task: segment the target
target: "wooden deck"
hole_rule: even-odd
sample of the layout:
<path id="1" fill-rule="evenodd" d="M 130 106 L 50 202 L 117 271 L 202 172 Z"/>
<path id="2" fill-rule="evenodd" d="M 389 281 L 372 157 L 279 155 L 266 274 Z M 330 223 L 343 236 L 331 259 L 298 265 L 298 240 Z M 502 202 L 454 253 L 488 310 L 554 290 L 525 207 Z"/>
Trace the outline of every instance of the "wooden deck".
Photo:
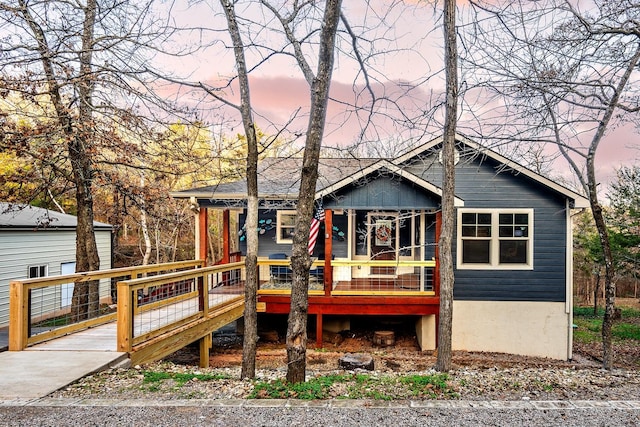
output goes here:
<path id="1" fill-rule="evenodd" d="M 407 292 L 425 292 L 425 295 L 433 294 L 433 290 L 429 288 L 423 291 L 420 288 L 420 276 L 416 274 L 405 274 L 403 275 L 384 277 L 355 278 L 349 281 L 340 281 L 334 282 L 331 292 L 337 296 L 347 292 L 354 292 L 374 295 L 382 293 L 390 295 L 402 295 Z M 291 287 L 291 282 L 280 282 L 262 281 L 259 288 L 266 293 L 272 290 L 283 290 L 290 291 Z M 324 290 L 322 282 L 310 280 L 309 287 L 310 291 Z M 242 283 L 237 286 L 243 287 Z"/>

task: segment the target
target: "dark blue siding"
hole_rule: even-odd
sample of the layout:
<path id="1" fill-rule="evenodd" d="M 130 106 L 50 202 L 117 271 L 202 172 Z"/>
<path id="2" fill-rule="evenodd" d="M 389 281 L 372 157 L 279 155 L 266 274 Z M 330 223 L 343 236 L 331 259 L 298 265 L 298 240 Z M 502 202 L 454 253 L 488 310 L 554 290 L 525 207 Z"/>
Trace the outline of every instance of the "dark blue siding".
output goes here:
<path id="1" fill-rule="evenodd" d="M 504 170 L 498 173 L 499 165 L 492 160 L 477 155 L 473 157 L 463 155 L 456 168 L 456 196 L 464 200 L 465 208 L 532 208 L 534 212 L 534 270 L 455 270 L 454 298 L 460 300 L 541 301 L 565 301 L 566 261 L 566 214 L 565 201 L 561 196 L 523 175 Z M 442 184 L 442 170 L 435 154 L 430 159 L 406 168 L 411 172 L 438 186 Z M 454 238 L 454 265 L 456 251 Z M 422 168 L 425 164 L 429 165 L 429 169 Z"/>
<path id="2" fill-rule="evenodd" d="M 338 191 L 325 199 L 325 208 L 350 208 L 371 210 L 398 209 L 435 209 L 440 207 L 440 197 L 429 192 L 409 181 L 396 176 L 384 175 L 372 177 L 364 182 L 352 185 Z"/>
<path id="3" fill-rule="evenodd" d="M 282 253 L 291 254 L 291 244 L 278 244 L 276 237 L 277 226 L 276 228 L 277 215 L 276 210 L 271 209 L 267 210 L 260 209 L 259 212 L 259 219 L 260 223 L 259 232 L 259 236 L 258 256 L 265 257 L 273 253 Z M 333 218 L 333 255 L 336 257 L 347 257 L 347 231 L 348 219 L 346 215 L 335 215 Z M 320 228 L 318 240 L 316 244 L 313 256 L 324 259 L 324 241 L 325 229 L 323 223 Z M 246 242 L 241 235 L 240 244 L 240 251 L 246 255 Z M 244 226 L 246 219 L 246 213 L 243 212 L 239 218 L 240 227 Z M 342 230 L 344 236 L 339 235 Z M 266 223 L 270 220 L 270 224 Z"/>

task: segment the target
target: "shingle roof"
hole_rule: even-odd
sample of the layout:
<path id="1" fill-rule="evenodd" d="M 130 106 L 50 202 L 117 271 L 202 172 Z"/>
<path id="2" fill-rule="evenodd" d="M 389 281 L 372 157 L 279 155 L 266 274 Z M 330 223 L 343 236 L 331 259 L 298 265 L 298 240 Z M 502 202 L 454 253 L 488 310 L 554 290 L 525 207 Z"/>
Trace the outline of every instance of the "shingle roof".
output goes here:
<path id="1" fill-rule="evenodd" d="M 14 229 L 18 228 L 27 229 L 57 229 L 55 228 L 75 229 L 77 225 L 77 220 L 76 216 L 61 213 L 41 208 L 23 204 L 13 204 L 4 202 L 0 202 L 0 228 L 5 229 L 10 228 Z M 111 228 L 111 225 L 94 221 L 94 228 Z"/>
<path id="2" fill-rule="evenodd" d="M 259 197 L 266 199 L 295 199 L 298 194 L 302 158 L 267 158 L 260 162 L 258 179 Z M 328 158 L 321 158 L 319 162 L 318 177 L 316 188 L 317 193 L 329 188 L 381 160 L 382 159 Z M 588 200 L 583 196 L 544 177 L 493 151 L 461 135 L 456 135 L 456 140 L 493 159 L 508 168 L 523 174 L 574 201 L 575 207 L 588 207 Z M 241 200 L 246 198 L 246 183 L 245 180 L 170 193 L 173 197 L 180 198 L 194 197 L 200 199 L 212 198 L 232 200 Z M 420 144 L 394 159 L 385 159 L 399 167 L 417 158 L 427 151 L 436 149 L 442 142 L 442 135 L 426 143 Z"/>
<path id="3" fill-rule="evenodd" d="M 302 158 L 266 158 L 259 163 L 258 174 L 258 185 L 260 196 L 267 198 L 271 196 L 279 198 L 297 197 L 300 183 L 300 171 L 302 167 Z M 318 191 L 331 186 L 345 177 L 353 174 L 380 160 L 378 159 L 331 158 L 321 158 L 319 162 L 316 190 Z M 176 198 L 201 197 L 210 197 L 215 194 L 216 198 L 246 198 L 246 181 L 242 180 L 228 183 L 223 183 L 171 193 Z"/>

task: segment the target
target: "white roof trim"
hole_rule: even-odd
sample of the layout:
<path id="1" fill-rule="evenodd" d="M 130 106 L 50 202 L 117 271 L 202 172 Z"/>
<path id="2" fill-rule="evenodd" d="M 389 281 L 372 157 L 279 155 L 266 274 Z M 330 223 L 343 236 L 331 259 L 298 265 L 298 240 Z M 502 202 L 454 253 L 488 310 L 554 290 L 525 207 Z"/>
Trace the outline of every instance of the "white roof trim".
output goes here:
<path id="1" fill-rule="evenodd" d="M 456 140 L 461 142 L 479 152 L 501 163 L 507 167 L 532 179 L 552 189 L 574 201 L 574 208 L 586 208 L 591 207 L 587 198 L 521 165 L 505 157 L 490 149 L 479 144 L 460 134 L 456 134 Z M 435 146 L 443 143 L 443 137 L 439 136 L 424 144 L 409 151 L 393 160 L 393 163 L 398 164 L 402 163 Z"/>

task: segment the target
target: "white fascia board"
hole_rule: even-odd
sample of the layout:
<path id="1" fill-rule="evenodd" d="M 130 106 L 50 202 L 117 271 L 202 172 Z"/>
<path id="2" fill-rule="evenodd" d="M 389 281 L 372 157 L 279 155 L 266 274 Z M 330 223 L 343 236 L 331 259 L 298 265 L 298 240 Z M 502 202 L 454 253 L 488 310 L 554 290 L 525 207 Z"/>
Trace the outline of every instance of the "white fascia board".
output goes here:
<path id="1" fill-rule="evenodd" d="M 493 159 L 518 173 L 520 173 L 548 187 L 574 201 L 574 208 L 586 208 L 590 207 L 588 199 L 577 193 L 509 159 L 486 147 L 482 146 L 476 142 L 460 134 L 456 134 L 456 140 Z M 407 161 L 421 153 L 442 143 L 444 138 L 440 136 L 402 155 L 394 160 L 394 164 L 400 164 Z"/>

